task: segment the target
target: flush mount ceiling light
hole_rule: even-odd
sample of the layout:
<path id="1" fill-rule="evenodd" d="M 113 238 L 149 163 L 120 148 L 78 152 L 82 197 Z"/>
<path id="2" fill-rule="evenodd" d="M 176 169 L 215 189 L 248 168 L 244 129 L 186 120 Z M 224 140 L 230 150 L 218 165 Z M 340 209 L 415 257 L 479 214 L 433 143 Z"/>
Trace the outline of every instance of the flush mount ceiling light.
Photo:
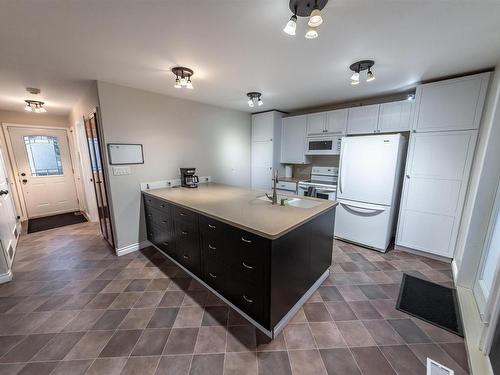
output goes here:
<path id="1" fill-rule="evenodd" d="M 249 92 L 248 94 L 247 92 L 248 101 L 248 105 L 253 108 L 256 105 L 261 106 L 264 104 L 261 98 L 262 94 L 258 92 Z"/>
<path id="2" fill-rule="evenodd" d="M 193 70 L 190 69 L 185 67 L 175 67 L 171 69 L 172 73 L 176 76 L 174 87 L 177 88 L 182 88 L 193 89 L 193 85 L 191 79 L 191 78 L 194 74 Z"/>
<path id="3" fill-rule="evenodd" d="M 292 36 L 296 34 L 297 20 L 297 16 L 302 17 L 308 17 L 308 29 L 305 35 L 305 39 L 313 39 L 318 37 L 318 32 L 317 27 L 323 23 L 323 19 L 320 11 L 326 6 L 328 0 L 290 0 L 289 5 L 292 15 L 290 19 L 283 30 L 287 34 Z"/>
<path id="4" fill-rule="evenodd" d="M 45 113 L 46 111 L 47 110 L 43 107 L 44 103 L 43 101 L 27 99 L 25 102 L 26 104 L 24 108 L 26 112 Z M 26 88 L 26 91 L 30 93 L 32 96 L 40 94 L 40 89 L 36 88 Z"/>
<path id="5" fill-rule="evenodd" d="M 358 85 L 360 82 L 360 72 L 365 71 L 366 69 L 367 73 L 366 78 L 366 82 L 370 82 L 375 80 L 375 76 L 371 70 L 376 61 L 370 60 L 361 60 L 350 65 L 350 69 L 353 73 L 350 78 L 351 80 L 351 85 Z"/>

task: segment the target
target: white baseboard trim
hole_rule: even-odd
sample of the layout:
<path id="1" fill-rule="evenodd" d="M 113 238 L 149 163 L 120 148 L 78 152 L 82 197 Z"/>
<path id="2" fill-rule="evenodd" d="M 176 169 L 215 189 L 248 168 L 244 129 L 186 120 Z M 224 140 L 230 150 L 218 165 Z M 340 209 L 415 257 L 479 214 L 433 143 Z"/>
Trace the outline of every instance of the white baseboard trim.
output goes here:
<path id="1" fill-rule="evenodd" d="M 471 371 L 471 375 L 494 375 L 489 358 L 479 349 L 479 344 L 483 325 L 481 321 L 472 290 L 470 289 L 458 286 L 457 290 L 459 306 L 465 333 L 465 342 L 468 355 L 469 365 Z"/>
<path id="2" fill-rule="evenodd" d="M 11 270 L 7 271 L 9 272 L 0 275 L 0 284 L 8 282 L 12 280 L 13 275 Z"/>
<path id="3" fill-rule="evenodd" d="M 132 244 L 127 246 L 115 249 L 116 254 L 117 256 L 121 256 L 137 251 L 141 249 L 152 245 L 151 241 L 146 240 L 139 243 Z"/>

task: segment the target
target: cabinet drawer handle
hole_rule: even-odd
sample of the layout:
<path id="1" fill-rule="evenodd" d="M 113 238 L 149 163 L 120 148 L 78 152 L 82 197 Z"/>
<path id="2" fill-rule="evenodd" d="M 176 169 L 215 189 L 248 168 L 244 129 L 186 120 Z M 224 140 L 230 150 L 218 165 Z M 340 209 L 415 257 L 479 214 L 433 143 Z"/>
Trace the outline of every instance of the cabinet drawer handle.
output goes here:
<path id="1" fill-rule="evenodd" d="M 248 298 L 247 296 L 243 294 L 243 299 L 248 303 L 252 303 L 254 302 L 253 299 Z"/>
<path id="2" fill-rule="evenodd" d="M 241 240 L 246 243 L 252 243 L 252 241 L 247 239 L 243 237 L 241 237 Z"/>
<path id="3" fill-rule="evenodd" d="M 183 257 L 183 258 L 187 260 L 191 258 L 189 256 L 184 254 Z"/>
<path id="4" fill-rule="evenodd" d="M 165 208 L 165 205 L 163 204 L 160 205 L 161 208 Z"/>
<path id="5" fill-rule="evenodd" d="M 209 276 L 215 279 L 216 277 L 217 279 L 217 275 L 213 273 L 209 272 Z"/>
<path id="6" fill-rule="evenodd" d="M 169 244 L 168 242 L 163 242 L 162 244 L 166 246 L 170 245 Z"/>
<path id="7" fill-rule="evenodd" d="M 181 211 L 180 216 L 184 217 L 185 215 L 186 217 L 186 213 L 182 213 Z"/>
<path id="8" fill-rule="evenodd" d="M 217 246 L 214 246 L 210 244 L 208 245 L 209 249 L 214 250 L 218 249 L 215 247 Z"/>
<path id="9" fill-rule="evenodd" d="M 164 224 L 168 222 L 166 220 L 162 220 L 163 225 Z"/>
<path id="10" fill-rule="evenodd" d="M 148 217 L 152 217 L 153 216 L 150 212 L 148 215 Z"/>
<path id="11" fill-rule="evenodd" d="M 254 268 L 254 267 L 249 265 L 244 262 L 242 262 L 243 267 L 247 268 L 245 269 L 253 270 Z"/>
<path id="12" fill-rule="evenodd" d="M 216 226 L 211 224 L 208 224 L 209 228 L 214 229 L 216 229 Z"/>
<path id="13" fill-rule="evenodd" d="M 187 235 L 189 233 L 185 231 L 181 231 L 182 236 L 183 235 Z"/>

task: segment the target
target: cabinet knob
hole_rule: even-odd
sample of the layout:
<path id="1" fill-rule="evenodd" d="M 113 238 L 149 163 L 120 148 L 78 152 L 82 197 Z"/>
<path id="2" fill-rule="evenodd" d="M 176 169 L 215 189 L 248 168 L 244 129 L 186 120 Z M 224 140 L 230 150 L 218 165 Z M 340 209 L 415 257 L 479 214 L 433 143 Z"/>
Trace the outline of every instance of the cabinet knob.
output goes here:
<path id="1" fill-rule="evenodd" d="M 248 297 L 244 294 L 243 295 L 243 299 L 248 303 L 252 303 L 254 302 L 253 299 L 252 299 Z"/>
<path id="2" fill-rule="evenodd" d="M 214 250 L 216 250 L 216 246 L 214 246 L 210 244 L 208 245 L 209 249 Z"/>
<path id="3" fill-rule="evenodd" d="M 211 224 L 208 224 L 208 227 L 212 229 L 216 229 L 216 226 Z"/>
<path id="4" fill-rule="evenodd" d="M 216 277 L 217 279 L 217 275 L 214 273 L 209 272 L 209 276 L 215 279 Z"/>
<path id="5" fill-rule="evenodd" d="M 408 174 L 406 174 L 406 178 L 409 179 L 410 177 L 410 175 Z"/>
<path id="6" fill-rule="evenodd" d="M 187 260 L 191 258 L 189 256 L 184 254 L 183 257 L 183 258 Z"/>

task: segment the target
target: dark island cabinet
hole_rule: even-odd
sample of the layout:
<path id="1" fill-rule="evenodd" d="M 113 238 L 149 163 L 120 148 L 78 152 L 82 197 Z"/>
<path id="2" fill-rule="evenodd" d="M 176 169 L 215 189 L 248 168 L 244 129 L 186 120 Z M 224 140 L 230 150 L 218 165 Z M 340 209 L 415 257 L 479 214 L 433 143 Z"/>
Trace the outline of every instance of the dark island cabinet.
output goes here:
<path id="1" fill-rule="evenodd" d="M 185 208 L 155 198 L 144 193 L 144 201 L 149 240 L 160 249 L 206 283 L 233 304 L 266 329 L 272 331 L 277 324 L 323 274 L 329 268 L 332 259 L 334 212 L 333 208 L 275 240 L 271 240 Z"/>

